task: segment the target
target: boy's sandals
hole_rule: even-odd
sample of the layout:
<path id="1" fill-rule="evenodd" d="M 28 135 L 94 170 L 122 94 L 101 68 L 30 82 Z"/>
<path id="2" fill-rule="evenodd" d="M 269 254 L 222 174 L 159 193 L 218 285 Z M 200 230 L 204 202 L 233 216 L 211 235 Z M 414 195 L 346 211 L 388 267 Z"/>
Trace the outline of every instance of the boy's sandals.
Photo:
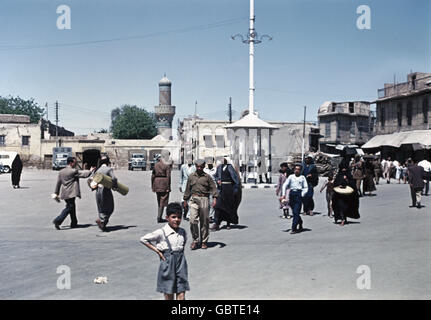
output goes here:
<path id="1" fill-rule="evenodd" d="M 198 243 L 197 241 L 194 241 L 191 243 L 191 247 L 190 245 L 191 250 L 193 250 L 197 249 Z"/>

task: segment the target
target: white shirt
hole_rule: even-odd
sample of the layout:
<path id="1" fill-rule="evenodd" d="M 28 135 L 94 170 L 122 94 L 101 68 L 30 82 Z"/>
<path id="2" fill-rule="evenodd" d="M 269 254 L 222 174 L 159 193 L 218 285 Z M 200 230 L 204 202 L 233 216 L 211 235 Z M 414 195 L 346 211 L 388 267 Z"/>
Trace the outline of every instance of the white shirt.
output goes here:
<path id="1" fill-rule="evenodd" d="M 431 162 L 430 162 L 425 159 L 421 161 L 418 164 L 418 166 L 420 166 L 424 168 L 424 171 L 429 172 L 431 172 Z"/>
<path id="2" fill-rule="evenodd" d="M 291 174 L 286 180 L 283 185 L 282 188 L 282 196 L 286 196 L 286 189 L 296 190 L 300 190 L 302 191 L 301 195 L 303 198 L 308 191 L 308 185 L 306 179 L 303 175 L 298 176 L 298 178 L 295 174 Z"/>
<path id="3" fill-rule="evenodd" d="M 167 223 L 163 228 L 158 229 L 151 233 L 146 234 L 139 240 L 143 243 L 150 243 L 155 240 L 156 244 L 155 245 L 158 250 L 163 251 L 168 250 L 169 248 L 168 244 L 164 235 L 163 234 L 163 230 L 166 236 L 169 241 L 173 251 L 182 251 L 186 243 L 187 239 L 186 231 L 182 228 L 178 228 L 176 231 L 169 226 Z"/>
<path id="4" fill-rule="evenodd" d="M 213 167 L 212 169 L 206 168 L 204 168 L 204 172 L 208 174 L 212 177 L 213 181 L 215 181 L 216 168 Z"/>

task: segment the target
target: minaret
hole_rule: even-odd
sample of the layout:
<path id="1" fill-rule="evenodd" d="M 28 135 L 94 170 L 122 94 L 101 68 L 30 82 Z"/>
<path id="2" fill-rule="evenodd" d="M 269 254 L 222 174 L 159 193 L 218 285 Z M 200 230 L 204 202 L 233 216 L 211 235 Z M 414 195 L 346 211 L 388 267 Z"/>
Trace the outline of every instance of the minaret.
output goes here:
<path id="1" fill-rule="evenodd" d="M 169 140 L 173 140 L 172 133 L 172 123 L 175 113 L 175 106 L 171 106 L 171 82 L 165 75 L 159 82 L 159 106 L 155 106 L 155 113 L 157 122 L 158 134 Z"/>

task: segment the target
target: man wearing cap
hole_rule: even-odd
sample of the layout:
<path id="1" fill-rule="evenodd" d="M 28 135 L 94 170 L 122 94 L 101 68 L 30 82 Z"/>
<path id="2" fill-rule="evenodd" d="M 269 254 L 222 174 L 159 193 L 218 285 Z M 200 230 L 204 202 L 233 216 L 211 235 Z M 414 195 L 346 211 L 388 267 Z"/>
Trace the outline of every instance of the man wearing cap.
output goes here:
<path id="1" fill-rule="evenodd" d="M 152 191 L 156 193 L 157 197 L 158 207 L 157 223 L 167 222 L 162 217 L 164 209 L 168 204 L 169 200 L 169 195 L 171 191 L 171 166 L 164 161 L 161 161 L 161 155 L 156 153 L 155 157 L 156 163 L 154 166 L 151 179 Z"/>
<path id="2" fill-rule="evenodd" d="M 184 201 L 184 209 L 188 208 L 188 200 L 190 203 L 190 227 L 193 239 L 191 246 L 192 250 L 197 249 L 199 241 L 199 230 L 200 228 L 201 242 L 201 249 L 208 249 L 207 244 L 209 237 L 209 196 L 213 196 L 213 201 L 212 206 L 214 207 L 216 203 L 216 199 L 218 195 L 217 188 L 211 176 L 204 172 L 205 161 L 201 160 L 197 160 L 195 163 L 196 171 L 189 176 L 186 187 L 183 199 Z"/>

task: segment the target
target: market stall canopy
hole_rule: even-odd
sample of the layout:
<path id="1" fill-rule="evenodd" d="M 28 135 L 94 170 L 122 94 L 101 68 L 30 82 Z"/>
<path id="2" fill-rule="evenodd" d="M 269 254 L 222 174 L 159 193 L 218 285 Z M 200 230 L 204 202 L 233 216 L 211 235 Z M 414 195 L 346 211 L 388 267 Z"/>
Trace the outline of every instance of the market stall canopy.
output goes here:
<path id="1" fill-rule="evenodd" d="M 363 149 L 369 149 L 378 148 L 384 146 L 388 146 L 398 148 L 402 145 L 413 145 L 417 149 L 431 149 L 431 130 L 417 130 L 413 131 L 399 132 L 395 133 L 375 136 L 362 146 Z"/>

